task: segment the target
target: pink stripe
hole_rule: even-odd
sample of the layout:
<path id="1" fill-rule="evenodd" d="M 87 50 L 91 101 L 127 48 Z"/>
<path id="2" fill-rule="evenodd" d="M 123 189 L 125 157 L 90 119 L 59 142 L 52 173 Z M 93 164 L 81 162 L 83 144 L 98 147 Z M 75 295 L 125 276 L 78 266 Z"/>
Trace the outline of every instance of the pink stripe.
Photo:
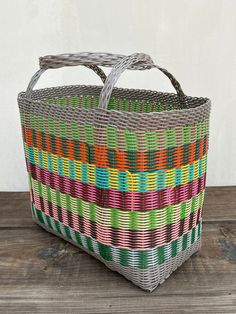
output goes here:
<path id="1" fill-rule="evenodd" d="M 154 230 L 138 231 L 134 231 L 123 229 L 104 226 L 95 222 L 93 222 L 86 218 L 78 216 L 77 215 L 44 200 L 42 205 L 42 198 L 34 193 L 35 205 L 36 208 L 44 212 L 49 212 L 49 206 L 52 210 L 52 218 L 63 223 L 65 226 L 72 227 L 71 223 L 69 223 L 68 216 L 73 222 L 73 229 L 97 240 L 101 243 L 108 245 L 113 245 L 117 247 L 124 248 L 146 249 L 151 247 L 160 246 L 176 239 L 190 230 L 190 219 L 192 219 L 191 229 L 197 225 L 200 209 L 193 214 L 189 216 L 183 221 L 179 221 L 173 224 Z M 60 219 L 58 213 L 60 210 L 62 219 Z M 183 227 L 181 234 L 180 235 L 181 223 Z M 81 225 L 83 225 L 83 232 L 81 232 Z"/>

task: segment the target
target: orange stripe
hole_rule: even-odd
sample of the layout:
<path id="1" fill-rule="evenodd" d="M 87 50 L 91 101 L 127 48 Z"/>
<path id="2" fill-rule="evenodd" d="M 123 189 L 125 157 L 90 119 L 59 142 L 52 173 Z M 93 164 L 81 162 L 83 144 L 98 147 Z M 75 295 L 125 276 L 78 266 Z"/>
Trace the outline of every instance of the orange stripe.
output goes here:
<path id="1" fill-rule="evenodd" d="M 22 131 L 24 133 L 26 142 L 28 146 L 36 147 L 41 150 L 45 150 L 49 153 L 55 154 L 61 157 L 65 157 L 73 161 L 78 155 L 77 159 L 84 163 L 93 163 L 99 167 L 105 168 L 109 166 L 109 150 L 104 146 L 95 145 L 92 147 L 93 153 L 93 160 L 90 162 L 89 153 L 89 145 L 83 142 L 79 142 L 80 149 L 77 156 L 75 153 L 75 143 L 73 139 L 65 139 L 55 136 L 51 137 L 48 133 L 44 133 L 44 141 L 46 147 L 42 148 L 42 136 L 40 131 L 34 131 L 35 136 L 33 138 L 33 133 L 31 129 L 25 128 L 23 126 Z M 129 170 L 128 152 L 118 151 L 114 151 L 114 167 L 122 171 Z M 153 156 L 154 160 L 153 161 L 156 170 L 166 169 L 168 162 L 168 149 L 157 151 Z M 139 172 L 148 171 L 148 152 L 140 153 L 137 152 L 135 156 L 135 167 Z M 178 168 L 183 166 L 183 152 L 184 154 L 183 146 L 173 148 L 174 157 L 173 160 L 174 162 L 173 167 Z M 196 149 L 196 142 L 188 144 L 189 153 L 188 151 L 188 163 L 191 163 L 195 161 Z M 199 140 L 199 159 L 204 155 L 204 141 L 206 141 L 206 147 L 208 150 L 208 134 L 206 137 Z M 55 149 L 52 149 L 52 137 L 54 143 Z M 66 147 L 66 151 L 63 151 L 63 142 Z"/>
<path id="2" fill-rule="evenodd" d="M 51 139 L 49 135 L 45 133 L 45 139 L 46 147 L 47 151 L 51 151 L 52 150 L 51 143 Z"/>
<path id="3" fill-rule="evenodd" d="M 178 168 L 182 166 L 183 160 L 183 147 L 181 146 L 179 147 L 177 147 L 175 151 L 175 155 L 174 164 L 175 168 Z"/>
<path id="4" fill-rule="evenodd" d="M 32 132 L 29 131 L 31 130 L 25 129 L 24 128 L 24 132 L 26 140 L 26 143 L 27 141 L 28 145 L 33 146 L 33 139 Z"/>
<path id="5" fill-rule="evenodd" d="M 95 146 L 94 149 L 94 158 L 95 164 L 99 167 L 105 168 L 108 167 L 109 164 L 107 151 L 105 147 L 101 147 Z"/>
<path id="6" fill-rule="evenodd" d="M 148 170 L 147 165 L 147 158 L 146 154 L 142 153 L 138 153 L 136 157 L 137 159 L 136 158 L 137 162 L 137 170 L 141 172 L 143 172 L 147 170 Z"/>
<path id="7" fill-rule="evenodd" d="M 124 171 L 128 169 L 129 168 L 127 164 L 127 157 L 125 152 L 119 151 L 115 151 L 116 159 L 116 164 L 115 168 L 119 170 Z"/>
<path id="8" fill-rule="evenodd" d="M 166 150 L 161 150 L 163 151 L 158 151 L 156 158 L 156 170 L 161 170 L 166 168 Z"/>
<path id="9" fill-rule="evenodd" d="M 88 163 L 88 148 L 87 144 L 83 143 L 81 143 L 79 154 L 80 160 L 83 163 Z"/>
<path id="10" fill-rule="evenodd" d="M 195 152 L 196 148 L 195 150 L 195 145 L 196 144 L 193 143 L 189 144 L 189 152 L 188 156 L 189 156 L 188 162 L 190 163 L 194 162 L 195 158 Z"/>
<path id="11" fill-rule="evenodd" d="M 73 140 L 69 139 L 67 139 L 67 155 L 68 159 L 72 160 L 75 159 L 74 146 Z"/>

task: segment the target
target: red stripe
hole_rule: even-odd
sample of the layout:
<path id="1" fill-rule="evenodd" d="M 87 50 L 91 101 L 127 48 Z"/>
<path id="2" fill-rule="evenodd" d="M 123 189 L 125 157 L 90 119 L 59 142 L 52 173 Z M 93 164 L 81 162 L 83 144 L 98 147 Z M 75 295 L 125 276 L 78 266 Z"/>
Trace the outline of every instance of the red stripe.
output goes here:
<path id="1" fill-rule="evenodd" d="M 85 183 L 65 177 L 41 168 L 36 165 L 32 164 L 26 158 L 27 167 L 28 171 L 34 179 L 39 181 L 44 184 L 49 186 L 54 189 L 59 190 L 61 193 L 70 195 L 96 204 L 101 207 L 110 208 L 118 208 L 124 210 L 139 210 L 143 211 L 161 208 L 165 207 L 169 205 L 174 205 L 192 198 L 201 192 L 205 187 L 205 182 L 206 174 L 204 173 L 201 178 L 196 179 L 186 184 L 175 187 L 171 187 L 161 190 L 157 190 L 145 192 L 122 192 L 118 190 L 110 189 L 105 189 L 99 188 L 92 184 Z"/>

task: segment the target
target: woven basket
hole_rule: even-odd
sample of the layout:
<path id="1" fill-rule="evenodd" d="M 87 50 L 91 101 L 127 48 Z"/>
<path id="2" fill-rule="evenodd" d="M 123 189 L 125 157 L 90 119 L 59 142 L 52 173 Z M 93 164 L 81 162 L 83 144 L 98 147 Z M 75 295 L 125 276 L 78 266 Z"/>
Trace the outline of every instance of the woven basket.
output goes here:
<path id="1" fill-rule="evenodd" d="M 31 194 L 32 214 L 37 223 L 47 230 L 78 246 L 104 263 L 111 269 L 120 273 L 143 289 L 152 291 L 194 253 L 199 250 L 202 218 L 202 209 L 205 187 L 209 124 L 210 100 L 206 98 L 191 97 L 185 96 L 178 82 L 168 71 L 155 65 L 149 56 L 138 53 L 128 56 L 99 53 L 79 53 L 40 57 L 40 69 L 33 77 L 26 92 L 21 92 L 18 97 L 23 135 L 25 154 Z M 83 65 L 94 70 L 102 79 L 104 86 L 72 86 L 58 87 L 33 91 L 34 86 L 42 73 L 48 68 Z M 177 93 L 173 94 L 141 90 L 113 88 L 119 77 L 125 69 L 136 70 L 148 70 L 156 67 L 169 78 Z M 107 77 L 99 66 L 114 67 Z"/>

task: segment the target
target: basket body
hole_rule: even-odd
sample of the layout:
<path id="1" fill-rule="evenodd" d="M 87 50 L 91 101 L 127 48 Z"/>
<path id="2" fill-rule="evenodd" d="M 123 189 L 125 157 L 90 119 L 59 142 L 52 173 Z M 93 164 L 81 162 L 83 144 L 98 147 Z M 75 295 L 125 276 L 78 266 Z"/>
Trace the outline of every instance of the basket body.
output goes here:
<path id="1" fill-rule="evenodd" d="M 168 277 L 171 273 L 200 248 L 201 222 L 205 186 L 208 140 L 210 103 L 208 99 L 188 97 L 189 109 L 179 110 L 177 95 L 135 90 L 114 89 L 108 110 L 97 109 L 98 99 L 101 87 L 73 86 L 34 91 L 30 101 L 23 92 L 18 96 L 27 168 L 29 176 L 33 217 L 41 226 L 80 247 L 100 260 L 110 268 L 120 273 L 143 289 L 151 291 Z"/>

